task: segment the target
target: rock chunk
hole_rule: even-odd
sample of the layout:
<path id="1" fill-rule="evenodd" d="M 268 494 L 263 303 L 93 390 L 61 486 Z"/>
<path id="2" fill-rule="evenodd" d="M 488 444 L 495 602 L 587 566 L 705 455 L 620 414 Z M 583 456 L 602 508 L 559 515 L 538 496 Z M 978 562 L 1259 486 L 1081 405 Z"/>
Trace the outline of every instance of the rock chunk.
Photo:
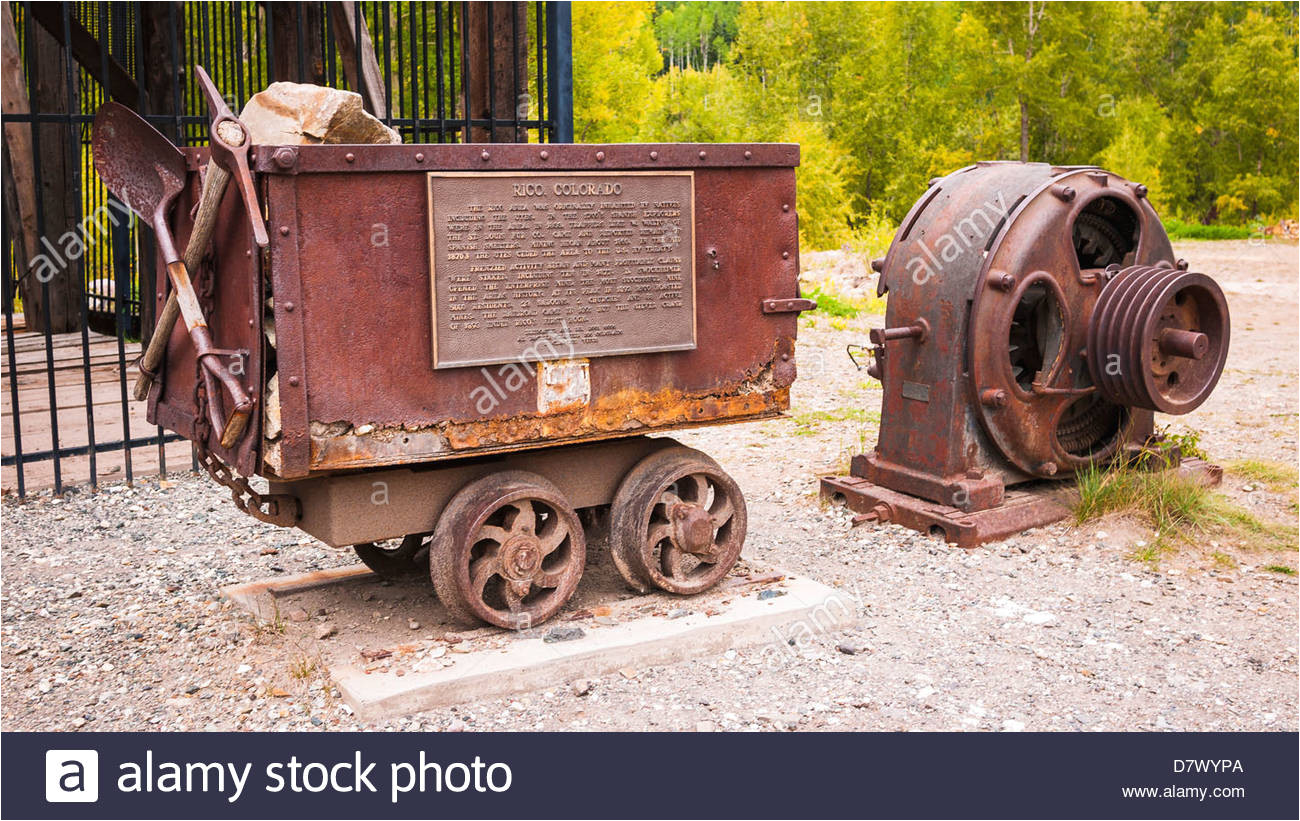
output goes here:
<path id="1" fill-rule="evenodd" d="M 240 117 L 258 142 L 265 145 L 294 144 L 393 144 L 402 142 L 400 136 L 364 110 L 361 96 L 354 92 L 307 84 L 277 82 L 252 97 L 241 112 Z"/>

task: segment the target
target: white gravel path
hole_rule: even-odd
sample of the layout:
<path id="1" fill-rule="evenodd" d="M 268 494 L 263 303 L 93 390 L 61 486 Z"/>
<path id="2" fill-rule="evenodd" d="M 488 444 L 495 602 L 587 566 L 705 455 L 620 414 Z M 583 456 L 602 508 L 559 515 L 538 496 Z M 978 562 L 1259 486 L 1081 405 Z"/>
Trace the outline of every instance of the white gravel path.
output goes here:
<path id="1" fill-rule="evenodd" d="M 837 632 L 791 631 L 765 646 L 545 691 L 469 704 L 374 725 L 356 722 L 320 669 L 311 667 L 320 614 L 278 630 L 260 626 L 217 596 L 223 584 L 353 563 L 352 555 L 245 517 L 207 478 L 184 475 L 65 496 L 4 503 L 0 615 L 0 692 L 5 730 L 337 729 L 978 730 L 1297 730 L 1297 579 L 1263 567 L 1296 565 L 1296 554 L 1233 544 L 1191 546 L 1152 569 L 1128 555 L 1148 534 L 1138 522 L 1111 519 L 1076 528 L 1057 525 L 966 553 L 898 528 L 849 528 L 843 512 L 821 508 L 815 497 L 818 475 L 839 469 L 843 454 L 873 443 L 879 396 L 843 356 L 844 343 L 860 341 L 876 318 L 864 317 L 835 328 L 823 317 L 800 333 L 801 374 L 791 419 L 693 432 L 677 438 L 712 454 L 738 479 L 750 503 L 750 536 L 745 554 L 836 586 L 856 613 L 853 627 Z M 1251 278 L 1277 287 L 1262 297 L 1225 283 L 1234 311 L 1234 358 L 1212 403 L 1177 424 L 1198 428 L 1212 457 L 1296 461 L 1296 246 L 1272 246 L 1285 256 L 1244 263 Z M 1295 491 L 1276 493 L 1229 475 L 1223 492 L 1267 519 L 1295 519 Z M 1203 242 L 1180 252 L 1230 264 L 1251 249 Z M 1232 557 L 1236 567 L 1209 557 L 1212 550 Z"/>

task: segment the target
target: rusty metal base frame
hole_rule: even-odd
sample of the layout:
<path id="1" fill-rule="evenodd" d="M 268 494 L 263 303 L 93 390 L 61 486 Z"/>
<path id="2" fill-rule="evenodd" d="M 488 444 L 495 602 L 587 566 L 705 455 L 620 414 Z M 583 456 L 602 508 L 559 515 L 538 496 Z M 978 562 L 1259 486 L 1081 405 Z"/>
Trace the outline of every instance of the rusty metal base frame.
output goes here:
<path id="1" fill-rule="evenodd" d="M 1042 482 L 1007 490 L 1002 504 L 988 509 L 970 512 L 883 487 L 858 476 L 834 476 L 821 479 L 821 497 L 825 502 L 844 505 L 861 516 L 863 522 L 895 523 L 944 540 L 961 548 L 970 549 L 989 542 L 998 541 L 1032 528 L 1041 527 L 1062 520 L 1070 514 L 1070 508 L 1060 499 L 1062 487 L 1059 482 Z M 1222 477 L 1222 468 L 1199 459 L 1183 459 L 1177 470 L 1183 475 L 1207 486 L 1218 486 Z"/>

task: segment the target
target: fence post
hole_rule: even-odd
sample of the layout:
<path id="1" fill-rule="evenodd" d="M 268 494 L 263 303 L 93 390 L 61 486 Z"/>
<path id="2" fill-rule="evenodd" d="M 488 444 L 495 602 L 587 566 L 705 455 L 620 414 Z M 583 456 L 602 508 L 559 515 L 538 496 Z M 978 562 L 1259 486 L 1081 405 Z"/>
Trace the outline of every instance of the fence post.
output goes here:
<path id="1" fill-rule="evenodd" d="M 547 99 L 551 130 L 550 142 L 569 143 L 574 142 L 571 2 L 547 2 Z"/>

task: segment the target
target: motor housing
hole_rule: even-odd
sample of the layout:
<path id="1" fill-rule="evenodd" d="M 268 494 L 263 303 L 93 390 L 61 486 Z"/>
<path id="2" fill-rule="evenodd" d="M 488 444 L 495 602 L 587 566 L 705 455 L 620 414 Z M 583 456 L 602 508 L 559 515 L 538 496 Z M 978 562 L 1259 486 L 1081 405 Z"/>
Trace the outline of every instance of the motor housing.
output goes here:
<path id="1" fill-rule="evenodd" d="M 885 258 L 872 264 L 879 271 L 878 294 L 887 296 L 886 327 L 872 331 L 872 375 L 881 380 L 884 394 L 879 439 L 874 451 L 854 457 L 850 473 L 859 494 L 869 484 L 945 507 L 958 525 L 964 516 L 1006 505 L 1008 488 L 1035 480 L 1066 477 L 1147 442 L 1154 430 L 1153 412 L 1188 413 L 1204 401 L 1219 379 L 1228 350 L 1230 316 L 1222 292 L 1211 277 L 1191 271 L 1177 258 L 1143 186 L 1096 167 L 1063 167 L 1040 163 L 983 162 L 935 179 L 904 219 Z M 876 497 L 865 511 L 877 519 L 898 519 L 897 505 Z M 847 497 L 845 488 L 828 481 L 823 493 Z M 1020 520 L 1042 523 L 1022 509 Z M 1012 520 L 992 530 L 1016 526 Z"/>

